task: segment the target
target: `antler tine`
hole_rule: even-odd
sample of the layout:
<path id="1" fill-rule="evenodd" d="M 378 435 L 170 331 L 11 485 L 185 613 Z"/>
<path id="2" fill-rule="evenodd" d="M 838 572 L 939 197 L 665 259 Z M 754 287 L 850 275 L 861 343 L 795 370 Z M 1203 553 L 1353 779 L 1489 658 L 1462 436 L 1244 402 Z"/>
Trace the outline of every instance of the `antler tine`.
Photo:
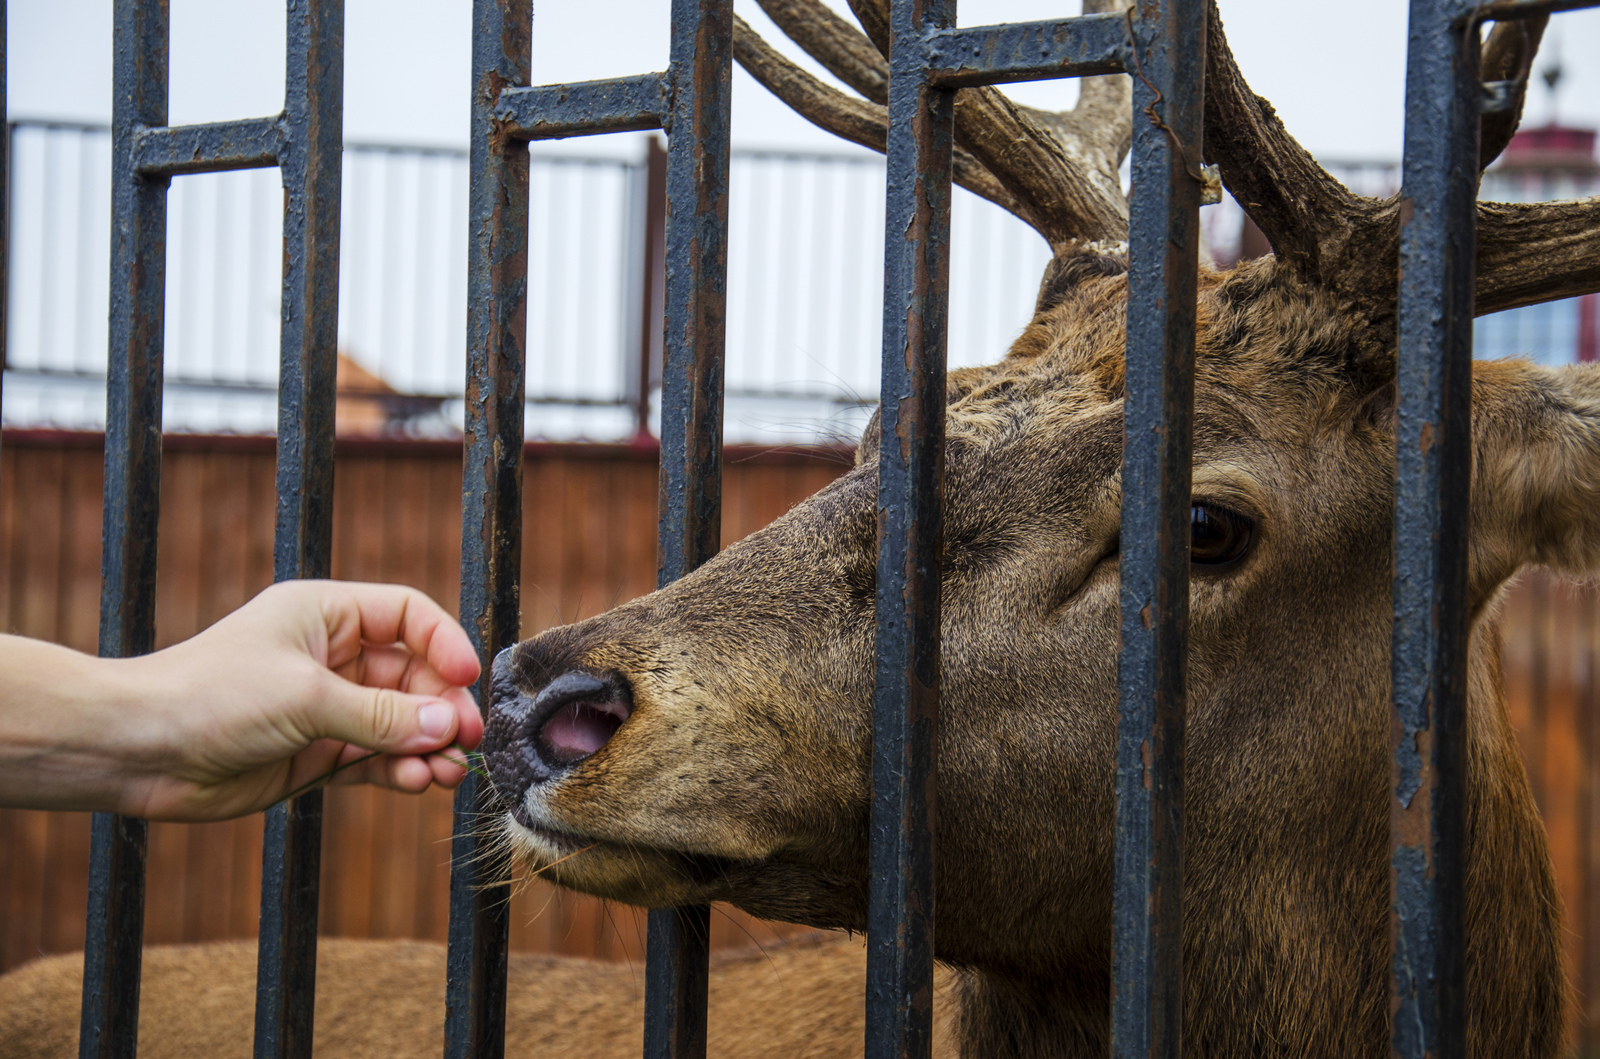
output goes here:
<path id="1" fill-rule="evenodd" d="M 1582 200 L 1538 203 L 1478 203 L 1478 246 L 1475 311 L 1477 315 L 1600 291 L 1600 196 Z"/>
<path id="2" fill-rule="evenodd" d="M 852 97 L 829 86 L 783 57 L 740 17 L 734 16 L 734 57 L 747 72 L 798 114 L 832 134 L 881 153 L 886 150 L 887 113 L 885 106 Z M 1037 230 L 1041 226 L 1022 203 L 967 152 L 958 148 L 955 153 L 953 177 L 958 184 L 1008 210 Z"/>
<path id="3" fill-rule="evenodd" d="M 1600 291 L 1600 196 L 1576 201 L 1533 203 L 1478 203 L 1478 244 L 1475 311 L 1477 315 Z M 1480 75 L 1484 81 L 1511 81 L 1515 84 L 1513 106 L 1503 111 L 1485 114 L 1481 126 L 1480 168 L 1487 166 L 1509 143 L 1521 120 L 1528 78 L 1548 20 L 1548 15 L 1498 22 L 1482 47 Z"/>
<path id="4" fill-rule="evenodd" d="M 955 120 L 957 141 L 991 172 L 1039 219 L 1035 226 L 1058 253 L 1085 242 L 1118 242 L 1126 239 L 1127 209 L 1117 172 L 1126 147 L 1130 117 L 1099 121 L 1101 109 L 1115 105 L 1114 91 L 1091 90 L 1081 110 L 1062 115 L 1018 106 L 993 87 L 962 89 L 956 93 Z M 886 56 L 889 49 L 887 0 L 850 0 L 852 9 L 872 43 Z M 1119 7 L 1125 0 L 1098 0 L 1101 5 Z"/>
<path id="5" fill-rule="evenodd" d="M 888 64 L 875 45 L 858 29 L 818 0 L 758 0 L 759 6 L 782 32 L 819 62 L 831 73 L 873 103 L 886 105 L 888 100 Z"/>
<path id="6" fill-rule="evenodd" d="M 1515 84 L 1513 104 L 1506 110 L 1483 114 L 1480 127 L 1480 170 L 1486 168 L 1506 148 L 1521 122 L 1529 74 L 1549 19 L 1548 14 L 1497 23 L 1481 49 L 1480 77 L 1485 82 L 1508 81 Z"/>
<path id="7" fill-rule="evenodd" d="M 1374 231 L 1383 231 L 1383 220 L 1393 207 L 1353 194 L 1332 178 L 1286 130 L 1269 102 L 1255 95 L 1246 84 L 1228 45 L 1214 0 L 1209 5 L 1208 23 L 1204 146 L 1207 159 L 1218 164 L 1223 182 L 1268 239 L 1278 259 L 1308 279 L 1316 279 L 1345 288 L 1381 289 L 1382 276 L 1367 274 L 1377 270 L 1392 278 L 1398 237 L 1391 235 L 1389 253 L 1375 253 L 1369 241 Z"/>

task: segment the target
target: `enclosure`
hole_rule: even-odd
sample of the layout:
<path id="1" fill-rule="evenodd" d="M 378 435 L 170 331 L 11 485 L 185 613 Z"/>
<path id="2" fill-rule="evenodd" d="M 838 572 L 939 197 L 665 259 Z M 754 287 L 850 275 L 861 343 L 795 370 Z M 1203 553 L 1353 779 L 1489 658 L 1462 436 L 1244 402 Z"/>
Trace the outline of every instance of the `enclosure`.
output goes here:
<path id="1" fill-rule="evenodd" d="M 364 157 L 342 141 L 344 14 L 340 0 L 290 2 L 285 111 L 273 117 L 176 127 L 167 123 L 168 8 L 157 0 L 116 0 L 116 112 L 109 132 L 110 248 L 104 432 L 9 429 L 0 443 L 0 587 L 9 629 L 125 657 L 196 632 L 271 580 L 329 576 L 403 580 L 453 600 L 486 666 L 477 699 L 490 709 L 488 661 L 521 638 L 672 583 L 831 480 L 852 460 L 850 445 L 726 446 L 725 400 L 810 402 L 842 417 L 851 436 L 875 404 L 886 443 L 879 452 L 866 1054 L 925 1056 L 931 1046 L 945 403 L 958 90 L 1041 79 L 1133 75 L 1120 556 L 1121 610 L 1111 1026 L 1117 1056 L 1179 1054 L 1191 441 L 1203 203 L 1220 199 L 1220 177 L 1201 157 L 1208 6 L 1196 0 L 1158 0 L 1039 23 L 959 26 L 953 1 L 894 0 L 884 30 L 888 41 L 880 272 L 858 267 L 819 347 L 881 332 L 881 375 L 871 396 L 857 378 L 821 393 L 751 373 L 729 382 L 730 328 L 783 330 L 788 297 L 729 299 L 760 270 L 730 275 L 730 229 L 741 191 L 795 205 L 750 157 L 741 187 L 728 135 L 736 25 L 729 0 L 673 0 L 670 68 L 606 81 L 540 86 L 529 61 L 530 9 L 511 0 L 474 0 L 471 142 L 446 218 L 465 225 L 459 260 L 418 248 L 413 261 L 451 274 L 460 302 L 374 313 L 369 332 L 384 350 L 454 323 L 466 331 L 457 387 L 416 347 L 385 380 L 339 353 L 341 300 L 360 288 L 341 272 L 341 233 L 359 249 L 393 225 L 342 226 L 347 169 Z M 471 775 L 447 815 L 442 801 L 316 790 L 249 822 L 185 830 L 112 815 L 3 814 L 4 964 L 84 944 L 83 1055 L 133 1056 L 142 943 L 259 935 L 256 1055 L 312 1055 L 317 934 L 447 940 L 450 975 L 440 986 L 447 1056 L 502 1055 L 507 945 L 641 960 L 646 982 L 645 1053 L 704 1055 L 707 949 L 798 930 L 696 905 L 637 914 L 535 887 L 517 900 L 476 819 L 501 807 L 481 776 Z M 1479 122 L 1522 88 L 1478 77 L 1479 30 L 1587 2 L 1413 2 L 1400 237 L 1398 476 L 1396 483 L 1394 932 L 1393 1030 L 1397 1055 L 1457 1054 L 1465 1020 L 1459 748 L 1464 703 L 1466 506 Z M 1600 741 L 1593 677 L 1600 628 L 1594 595 L 1534 576 L 1509 603 L 1505 657 L 1512 705 L 1575 925 L 1564 956 L 1570 974 L 1600 998 Z M 244 377 L 224 379 L 180 342 L 168 368 L 168 189 L 190 174 L 276 167 L 282 173 L 282 276 L 276 362 L 256 338 Z M 638 252 L 571 277 L 530 272 L 530 231 L 566 223 L 554 176 L 531 178 L 529 142 L 641 129 L 661 129 L 668 142 L 627 173 L 575 161 L 579 221 L 593 194 L 631 195 L 609 234 Z M 164 389 L 224 382 L 276 421 L 276 438 L 163 435 Z M 562 375 L 557 360 L 528 361 L 536 324 L 555 348 L 565 302 L 593 297 L 611 283 L 607 368 Z M 38 338 L 32 380 L 96 375 L 73 358 L 99 336 L 79 318 L 70 341 Z M 569 435 L 610 434 L 611 445 L 530 443 L 526 418 L 544 404 L 563 408 Z M 53 334 L 56 280 L 88 287 L 80 267 L 37 269 L 33 334 Z M 179 287 L 182 311 L 223 332 L 227 279 Z M 1575 348 L 1594 354 L 1594 294 L 1575 307 Z M 416 226 L 416 247 L 457 243 L 438 219 Z M 388 436 L 335 439 L 340 412 Z M 818 298 L 833 274 L 818 254 L 803 293 Z M 825 194 L 808 207 L 813 226 L 838 221 Z M 43 257 L 58 251 L 43 223 L 27 231 Z M 988 277 L 995 300 L 1016 299 L 1016 284 Z M 859 288 L 882 283 L 882 303 L 859 302 Z M 782 240 L 747 222 L 749 245 Z"/>

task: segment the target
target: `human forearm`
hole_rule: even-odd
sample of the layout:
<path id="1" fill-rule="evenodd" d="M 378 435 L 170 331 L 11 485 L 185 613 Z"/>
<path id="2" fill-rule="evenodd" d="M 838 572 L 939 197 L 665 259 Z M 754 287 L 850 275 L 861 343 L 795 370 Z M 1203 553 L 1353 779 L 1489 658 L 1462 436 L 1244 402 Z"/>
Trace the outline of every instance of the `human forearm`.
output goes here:
<path id="1" fill-rule="evenodd" d="M 150 724 L 128 723 L 141 695 L 127 661 L 96 658 L 52 643 L 0 634 L 0 804 L 53 809 L 84 809 L 120 806 L 130 774 L 149 762 L 152 748 L 140 745 L 139 731 Z"/>
<path id="2" fill-rule="evenodd" d="M 32 808 L 113 810 L 131 815 L 193 820 L 216 819 L 256 811 L 339 769 L 340 782 L 370 782 L 416 793 L 435 783 L 453 786 L 465 775 L 462 754 L 451 745 L 475 747 L 482 731 L 477 708 L 463 687 L 477 678 L 477 658 L 460 627 L 423 594 L 396 586 L 296 581 L 273 587 L 193 639 L 139 658 L 106 660 L 20 637 L 0 637 L 0 805 Z"/>

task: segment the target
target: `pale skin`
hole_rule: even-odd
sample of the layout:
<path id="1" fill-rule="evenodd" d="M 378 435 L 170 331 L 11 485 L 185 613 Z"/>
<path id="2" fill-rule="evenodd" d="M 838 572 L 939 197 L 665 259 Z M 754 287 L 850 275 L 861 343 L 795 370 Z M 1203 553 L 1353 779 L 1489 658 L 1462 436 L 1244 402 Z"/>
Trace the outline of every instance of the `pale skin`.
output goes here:
<path id="1" fill-rule="evenodd" d="M 465 750 L 477 747 L 484 726 L 468 690 L 480 674 L 476 653 L 460 625 L 424 594 L 401 586 L 301 580 L 277 584 L 190 640 L 142 657 L 106 660 L 28 638 L 0 635 L 0 805 L 17 808 L 109 811 L 160 820 L 213 821 L 259 811 L 340 768 L 330 783 L 366 783 L 412 793 L 458 785 L 466 774 Z"/>

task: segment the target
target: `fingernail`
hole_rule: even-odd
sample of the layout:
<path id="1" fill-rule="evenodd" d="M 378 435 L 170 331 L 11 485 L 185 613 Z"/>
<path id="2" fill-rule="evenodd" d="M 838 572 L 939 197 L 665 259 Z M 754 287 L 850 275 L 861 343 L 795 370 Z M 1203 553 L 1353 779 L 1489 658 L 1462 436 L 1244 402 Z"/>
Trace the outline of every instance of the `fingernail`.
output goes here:
<path id="1" fill-rule="evenodd" d="M 455 709 L 446 703 L 428 703 L 420 709 L 418 715 L 418 723 L 425 735 L 435 739 L 442 738 L 449 733 L 454 721 Z"/>

